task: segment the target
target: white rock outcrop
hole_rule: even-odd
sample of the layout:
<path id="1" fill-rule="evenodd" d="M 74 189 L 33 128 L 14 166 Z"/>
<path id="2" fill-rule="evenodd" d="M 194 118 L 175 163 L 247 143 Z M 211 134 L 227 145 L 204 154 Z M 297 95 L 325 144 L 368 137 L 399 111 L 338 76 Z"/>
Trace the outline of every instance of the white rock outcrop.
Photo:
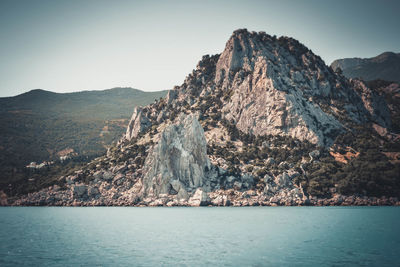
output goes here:
<path id="1" fill-rule="evenodd" d="M 207 145 L 203 129 L 194 114 L 181 116 L 177 123 L 169 126 L 162 132 L 159 142 L 152 149 L 149 153 L 145 162 L 142 193 L 147 196 L 157 196 L 161 194 L 179 194 L 179 198 L 183 198 L 187 197 L 186 191 L 190 192 L 206 184 L 208 173 L 211 168 L 211 164 L 207 155 Z"/>
<path id="2" fill-rule="evenodd" d="M 217 63 L 215 83 L 221 85 L 224 90 L 232 90 L 231 99 L 222 107 L 226 118 L 235 122 L 238 128 L 244 132 L 259 135 L 269 134 L 276 135 L 284 134 L 302 140 L 307 140 L 320 145 L 324 145 L 331 142 L 334 135 L 342 130 L 343 126 L 334 116 L 323 111 L 319 105 L 309 101 L 309 96 L 329 96 L 334 88 L 327 78 L 321 79 L 323 75 L 327 76 L 329 72 L 325 65 L 311 67 L 311 61 L 315 56 L 296 41 L 289 38 L 278 40 L 266 35 L 250 33 L 245 30 L 235 32 L 227 44 Z M 286 43 L 289 47 L 279 46 L 278 42 Z M 303 57 L 295 56 L 303 53 Z M 319 76 L 321 81 L 316 80 Z"/>
<path id="3" fill-rule="evenodd" d="M 367 122 L 370 111 L 354 88 L 352 84 L 332 71 L 323 61 L 310 50 L 296 40 L 286 37 L 277 38 L 263 33 L 248 32 L 247 30 L 237 30 L 229 39 L 223 52 L 216 63 L 215 82 L 216 86 L 229 93 L 230 97 L 223 105 L 222 112 L 226 119 L 234 122 L 240 131 L 256 135 L 287 135 L 302 141 L 306 140 L 321 146 L 326 146 L 331 144 L 337 135 L 345 130 L 344 121 L 349 120 L 359 123 Z M 377 123 L 388 124 L 385 119 L 377 118 Z"/>
<path id="4" fill-rule="evenodd" d="M 143 113 L 143 111 L 141 107 L 135 107 L 135 108 L 129 123 L 127 129 L 125 137 L 128 141 L 129 140 L 138 136 L 138 134 L 146 130 L 151 124 L 149 120 Z"/>
<path id="5" fill-rule="evenodd" d="M 195 192 L 193 196 L 188 200 L 188 204 L 191 206 L 205 206 L 209 204 L 210 203 L 210 199 L 207 194 L 208 193 L 204 192 L 201 188 L 198 188 Z"/>

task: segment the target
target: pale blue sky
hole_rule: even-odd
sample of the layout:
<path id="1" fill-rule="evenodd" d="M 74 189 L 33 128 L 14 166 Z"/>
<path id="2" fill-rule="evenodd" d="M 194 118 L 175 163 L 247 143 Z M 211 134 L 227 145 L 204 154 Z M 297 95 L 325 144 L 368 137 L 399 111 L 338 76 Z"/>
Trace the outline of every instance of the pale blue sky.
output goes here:
<path id="1" fill-rule="evenodd" d="M 104 89 L 121 86 L 127 86 L 149 91 L 168 89 L 181 84 L 187 74 L 191 72 L 202 55 L 222 52 L 226 42 L 234 30 L 240 28 L 257 31 L 264 31 L 272 35 L 294 37 L 318 54 L 329 64 L 335 59 L 347 57 L 371 57 L 386 51 L 399 52 L 400 36 L 400 1 L 345 0 L 327 1 L 322 0 L 262 1 L 121 1 L 31 0 L 27 1 L 15 0 L 10 1 L 0 0 L 0 96 L 11 96 L 37 88 L 58 92 Z"/>

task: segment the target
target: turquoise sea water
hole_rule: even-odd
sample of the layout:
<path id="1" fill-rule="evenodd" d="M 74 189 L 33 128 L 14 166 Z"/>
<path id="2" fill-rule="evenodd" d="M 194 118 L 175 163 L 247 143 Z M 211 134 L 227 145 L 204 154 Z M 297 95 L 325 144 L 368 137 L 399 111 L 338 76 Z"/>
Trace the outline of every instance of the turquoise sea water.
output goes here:
<path id="1" fill-rule="evenodd" d="M 0 266 L 205 266 L 400 266 L 400 208 L 396 207 L 256 207 L 234 208 L 136 208 L 110 207 L 80 208 L 57 207 L 1 207 L 0 212 Z"/>

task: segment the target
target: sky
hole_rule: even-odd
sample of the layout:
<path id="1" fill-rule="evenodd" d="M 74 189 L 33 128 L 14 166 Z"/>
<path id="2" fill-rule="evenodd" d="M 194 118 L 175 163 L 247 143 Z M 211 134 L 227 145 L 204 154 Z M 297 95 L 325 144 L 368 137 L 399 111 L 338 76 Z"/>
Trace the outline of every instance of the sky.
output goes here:
<path id="1" fill-rule="evenodd" d="M 289 36 L 299 40 L 329 64 L 335 59 L 350 57 L 372 57 L 387 51 L 400 52 L 400 1 L 378 0 L 283 0 L 269 1 L 247 0 L 212 1 L 170 0 L 161 1 L 87 0 L 0 0 L 0 97 L 16 95 L 37 88 L 57 92 L 69 92 L 87 90 L 99 90 L 117 87 L 131 87 L 147 91 L 170 89 L 183 83 L 184 79 L 196 66 L 202 55 L 221 53 L 233 30 L 246 27 L 249 31 L 264 31 L 270 35 Z"/>

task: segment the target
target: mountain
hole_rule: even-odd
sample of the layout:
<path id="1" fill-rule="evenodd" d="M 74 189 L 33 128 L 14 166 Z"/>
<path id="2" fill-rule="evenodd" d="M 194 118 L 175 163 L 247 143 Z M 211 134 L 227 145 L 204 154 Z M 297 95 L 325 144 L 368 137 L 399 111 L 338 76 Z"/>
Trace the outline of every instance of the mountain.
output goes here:
<path id="1" fill-rule="evenodd" d="M 153 92 L 145 92 L 130 88 L 114 88 L 100 91 L 87 91 L 72 93 L 56 93 L 38 89 L 13 97 L 0 98 L 0 184 L 1 188 L 7 187 L 9 183 L 14 183 L 21 180 L 21 184 L 26 184 L 28 179 L 32 178 L 24 167 L 32 162 L 54 161 L 64 156 L 73 154 L 75 158 L 80 160 L 96 156 L 103 153 L 112 141 L 118 140 L 125 130 L 130 115 L 134 107 L 138 105 L 147 105 L 155 100 L 165 96 L 167 91 Z"/>
<path id="2" fill-rule="evenodd" d="M 386 52 L 372 58 L 348 58 L 335 60 L 331 65 L 332 69 L 336 70 L 338 67 L 342 70 L 344 75 L 349 78 L 360 78 L 366 81 L 370 81 L 380 79 L 389 81 L 400 82 L 400 53 Z"/>
<path id="3" fill-rule="evenodd" d="M 96 205 L 174 206 L 229 205 L 237 206 L 276 205 L 358 205 L 399 204 L 400 182 L 400 167 L 398 158 L 400 154 L 399 136 L 393 127 L 392 119 L 394 115 L 380 91 L 372 89 L 361 80 L 349 80 L 326 65 L 319 56 L 293 38 L 271 36 L 263 32 L 250 32 L 243 28 L 233 33 L 221 54 L 204 56 L 193 71 L 181 85 L 168 92 L 166 97 L 144 107 L 136 107 L 126 130 L 126 134 L 119 142 L 108 149 L 106 155 L 97 158 L 80 170 L 71 172 L 59 178 L 56 185 L 26 196 L 16 196 L 7 200 L 13 205 Z"/>

